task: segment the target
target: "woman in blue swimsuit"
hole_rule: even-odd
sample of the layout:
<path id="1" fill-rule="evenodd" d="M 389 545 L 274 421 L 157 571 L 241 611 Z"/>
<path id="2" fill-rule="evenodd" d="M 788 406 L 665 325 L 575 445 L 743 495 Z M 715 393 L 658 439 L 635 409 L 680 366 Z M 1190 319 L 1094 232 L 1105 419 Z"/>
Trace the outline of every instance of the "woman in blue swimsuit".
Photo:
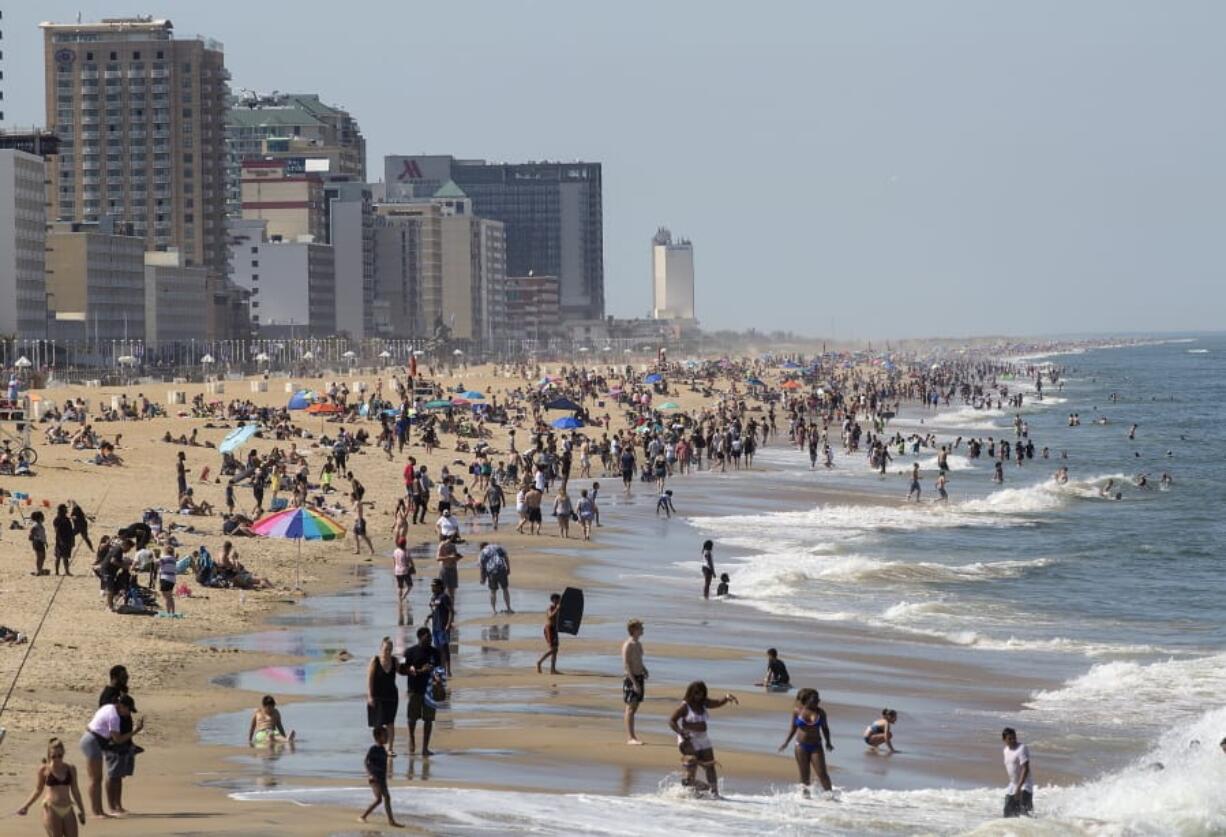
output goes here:
<path id="1" fill-rule="evenodd" d="M 826 751 L 834 751 L 826 712 L 820 705 L 820 696 L 816 690 L 805 688 L 798 692 L 787 737 L 779 749 L 781 753 L 796 736 L 794 752 L 799 770 L 800 781 L 804 788 L 805 796 L 809 795 L 813 772 L 825 791 L 832 791 L 832 784 L 828 774 L 822 742 L 824 736 Z"/>

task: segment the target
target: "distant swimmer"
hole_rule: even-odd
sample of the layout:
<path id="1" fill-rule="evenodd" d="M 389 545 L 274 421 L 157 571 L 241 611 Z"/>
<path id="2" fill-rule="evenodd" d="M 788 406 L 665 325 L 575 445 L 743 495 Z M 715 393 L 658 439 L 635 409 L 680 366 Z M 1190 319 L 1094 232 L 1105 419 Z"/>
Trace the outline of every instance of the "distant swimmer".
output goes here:
<path id="1" fill-rule="evenodd" d="M 1164 472 L 1160 479 L 1160 488 L 1167 489 L 1173 485 L 1173 479 L 1169 473 L 1170 472 Z"/>
<path id="2" fill-rule="evenodd" d="M 1100 497 L 1109 498 L 1112 496 L 1114 485 L 1114 479 L 1109 479 L 1107 483 L 1099 490 Z"/>
<path id="3" fill-rule="evenodd" d="M 1134 423 L 1131 426 L 1128 432 L 1128 440 L 1135 440 L 1136 432 L 1138 428 L 1138 425 Z"/>
<path id="4" fill-rule="evenodd" d="M 937 502 L 941 502 L 943 503 L 948 501 L 947 482 L 946 476 L 944 474 L 940 474 L 936 481 L 935 486 L 938 496 Z"/>
<path id="5" fill-rule="evenodd" d="M 1004 483 L 1003 463 L 998 459 L 994 464 L 994 473 L 992 479 L 993 482 L 998 483 Z"/>
<path id="6" fill-rule="evenodd" d="M 881 717 L 866 728 L 864 734 L 864 741 L 875 753 L 883 743 L 887 748 L 889 753 L 897 752 L 892 744 L 893 736 L 893 727 L 898 718 L 896 710 L 887 708 L 882 710 Z"/>

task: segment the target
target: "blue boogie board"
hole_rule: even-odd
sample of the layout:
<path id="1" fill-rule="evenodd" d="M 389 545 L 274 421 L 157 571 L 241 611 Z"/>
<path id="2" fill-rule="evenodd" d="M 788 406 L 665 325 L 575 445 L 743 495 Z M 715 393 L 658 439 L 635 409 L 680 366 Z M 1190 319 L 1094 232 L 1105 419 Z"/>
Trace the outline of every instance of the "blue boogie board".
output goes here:
<path id="1" fill-rule="evenodd" d="M 563 590 L 558 617 L 558 633 L 578 634 L 582 619 L 584 607 L 584 597 L 581 589 L 569 587 Z"/>

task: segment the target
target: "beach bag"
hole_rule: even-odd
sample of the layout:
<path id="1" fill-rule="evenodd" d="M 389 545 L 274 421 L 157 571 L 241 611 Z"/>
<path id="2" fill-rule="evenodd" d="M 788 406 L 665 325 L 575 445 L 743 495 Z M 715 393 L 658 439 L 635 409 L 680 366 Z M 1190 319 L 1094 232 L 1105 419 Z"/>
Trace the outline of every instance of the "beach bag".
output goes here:
<path id="1" fill-rule="evenodd" d="M 446 675 L 444 667 L 436 667 L 432 674 L 431 680 L 427 687 L 425 695 L 425 701 L 428 706 L 437 709 L 439 704 L 446 702 L 448 696 L 446 688 Z"/>

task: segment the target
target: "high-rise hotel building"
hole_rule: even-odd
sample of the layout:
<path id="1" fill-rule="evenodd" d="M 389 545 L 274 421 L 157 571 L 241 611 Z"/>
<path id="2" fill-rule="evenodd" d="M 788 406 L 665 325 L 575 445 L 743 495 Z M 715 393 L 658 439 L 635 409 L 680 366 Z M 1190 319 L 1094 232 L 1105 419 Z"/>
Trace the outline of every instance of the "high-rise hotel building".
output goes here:
<path id="1" fill-rule="evenodd" d="M 61 140 L 59 158 L 50 168 L 49 221 L 94 221 L 107 216 L 131 225 L 134 235 L 145 240 L 147 250 L 178 249 L 185 267 L 206 267 L 215 309 L 224 303 L 228 250 L 225 215 L 227 73 L 221 43 L 203 38 L 175 38 L 171 21 L 146 17 L 107 19 L 92 23 L 44 23 L 47 124 Z"/>

